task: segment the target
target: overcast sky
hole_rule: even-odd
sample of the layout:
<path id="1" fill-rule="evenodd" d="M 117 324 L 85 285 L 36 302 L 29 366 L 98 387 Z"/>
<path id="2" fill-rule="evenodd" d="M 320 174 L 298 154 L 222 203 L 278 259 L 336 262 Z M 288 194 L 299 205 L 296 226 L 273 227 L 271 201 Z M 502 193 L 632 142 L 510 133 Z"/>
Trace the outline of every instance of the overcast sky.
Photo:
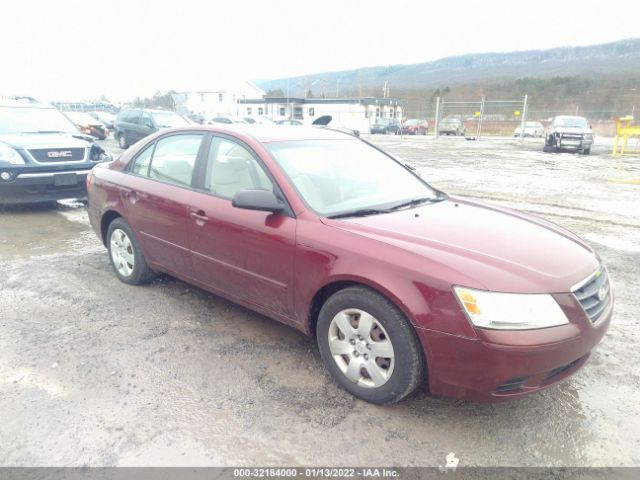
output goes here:
<path id="1" fill-rule="evenodd" d="M 5 0 L 2 4 L 0 28 L 0 94 L 29 94 L 48 99 L 75 100 L 95 98 L 103 94 L 115 101 L 127 100 L 138 95 L 151 95 L 158 90 L 215 88 L 222 79 L 267 79 L 368 66 L 423 62 L 448 56 L 469 53 L 551 48 L 556 46 L 593 44 L 640 36 L 640 2 L 629 0 L 528 0 L 438 0 L 298 1 L 236 0 L 212 1 L 176 0 L 148 2 L 132 0 L 82 1 L 48 0 Z"/>

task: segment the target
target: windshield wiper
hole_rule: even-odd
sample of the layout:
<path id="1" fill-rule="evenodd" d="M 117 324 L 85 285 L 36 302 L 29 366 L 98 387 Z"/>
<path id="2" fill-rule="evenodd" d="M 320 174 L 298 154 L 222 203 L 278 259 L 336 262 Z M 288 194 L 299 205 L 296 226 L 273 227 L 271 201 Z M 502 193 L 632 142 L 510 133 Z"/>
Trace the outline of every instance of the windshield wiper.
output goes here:
<path id="1" fill-rule="evenodd" d="M 368 208 L 364 209 L 361 209 L 350 211 L 328 216 L 327 218 L 334 219 L 352 217 L 358 217 L 388 213 L 392 210 L 385 209 L 377 209 Z"/>
<path id="2" fill-rule="evenodd" d="M 403 208 L 408 208 L 419 205 L 423 203 L 431 203 L 436 202 L 442 200 L 436 196 L 436 198 L 430 197 L 421 197 L 404 202 L 389 208 L 388 211 L 394 211 L 399 210 Z"/>

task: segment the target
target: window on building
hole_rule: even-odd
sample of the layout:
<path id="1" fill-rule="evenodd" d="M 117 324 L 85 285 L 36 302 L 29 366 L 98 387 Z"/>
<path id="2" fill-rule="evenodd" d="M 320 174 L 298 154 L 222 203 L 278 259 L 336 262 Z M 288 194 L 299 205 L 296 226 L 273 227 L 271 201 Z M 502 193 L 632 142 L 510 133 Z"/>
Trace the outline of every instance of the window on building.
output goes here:
<path id="1" fill-rule="evenodd" d="M 262 116 L 264 113 L 264 109 L 261 107 L 259 107 L 258 110 L 258 115 Z"/>
<path id="2" fill-rule="evenodd" d="M 224 94 L 220 93 L 218 95 L 219 102 L 222 102 L 223 100 L 223 95 Z"/>
<path id="3" fill-rule="evenodd" d="M 280 107 L 279 110 L 279 115 L 281 116 L 285 116 L 285 107 Z"/>
<path id="4" fill-rule="evenodd" d="M 315 109 L 314 107 L 310 107 L 308 111 L 309 118 L 310 117 L 314 117 L 315 115 Z"/>
<path id="5" fill-rule="evenodd" d="M 380 117 L 380 108 L 376 108 L 375 113 L 375 117 L 378 118 Z"/>
<path id="6" fill-rule="evenodd" d="M 252 109 L 251 107 L 247 107 L 247 115 L 252 115 Z"/>

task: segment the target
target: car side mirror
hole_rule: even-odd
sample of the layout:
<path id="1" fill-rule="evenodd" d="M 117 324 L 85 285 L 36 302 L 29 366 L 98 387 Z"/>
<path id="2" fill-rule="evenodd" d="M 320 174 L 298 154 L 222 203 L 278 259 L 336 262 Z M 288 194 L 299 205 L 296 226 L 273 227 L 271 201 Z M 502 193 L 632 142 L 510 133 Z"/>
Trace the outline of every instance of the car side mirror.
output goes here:
<path id="1" fill-rule="evenodd" d="M 283 203 L 279 201 L 273 192 L 268 190 L 254 189 L 246 189 L 237 192 L 233 197 L 232 202 L 233 207 L 251 210 L 266 211 L 273 213 L 279 213 L 283 211 L 285 207 Z"/>

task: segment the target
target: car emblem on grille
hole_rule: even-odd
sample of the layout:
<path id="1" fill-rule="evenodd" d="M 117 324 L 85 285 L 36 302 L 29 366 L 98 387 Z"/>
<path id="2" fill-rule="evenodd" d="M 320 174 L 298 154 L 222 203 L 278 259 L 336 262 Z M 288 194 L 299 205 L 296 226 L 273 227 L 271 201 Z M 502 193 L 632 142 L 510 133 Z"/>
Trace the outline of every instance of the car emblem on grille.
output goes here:
<path id="1" fill-rule="evenodd" d="M 69 150 L 65 150 L 63 151 L 51 151 L 47 152 L 47 157 L 52 158 L 71 157 L 73 153 Z"/>
<path id="2" fill-rule="evenodd" d="M 608 290 L 606 283 L 605 282 L 599 289 L 597 293 L 597 297 L 599 301 L 603 301 L 606 297 Z"/>

